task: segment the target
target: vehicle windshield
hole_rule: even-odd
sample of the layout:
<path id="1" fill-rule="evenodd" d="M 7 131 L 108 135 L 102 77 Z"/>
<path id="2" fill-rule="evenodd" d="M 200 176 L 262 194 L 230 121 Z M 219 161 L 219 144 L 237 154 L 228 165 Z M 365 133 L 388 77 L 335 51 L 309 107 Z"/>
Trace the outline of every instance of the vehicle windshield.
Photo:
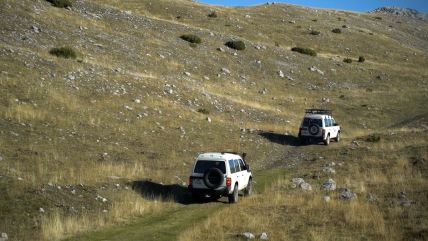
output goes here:
<path id="1" fill-rule="evenodd" d="M 313 124 L 314 124 L 321 127 L 322 125 L 322 120 L 320 119 L 304 118 L 302 125 L 302 126 L 307 127 L 308 127 Z"/>
<path id="2" fill-rule="evenodd" d="M 210 161 L 198 160 L 195 166 L 194 172 L 197 173 L 203 173 L 207 170 L 211 168 L 217 168 L 221 170 L 224 174 L 226 173 L 225 162 L 223 161 Z"/>

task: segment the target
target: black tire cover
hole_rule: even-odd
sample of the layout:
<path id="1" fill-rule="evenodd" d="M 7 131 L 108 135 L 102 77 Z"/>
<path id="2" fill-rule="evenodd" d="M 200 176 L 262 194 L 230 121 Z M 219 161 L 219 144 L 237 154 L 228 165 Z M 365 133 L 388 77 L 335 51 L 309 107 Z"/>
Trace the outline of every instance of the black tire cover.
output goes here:
<path id="1" fill-rule="evenodd" d="M 309 126 L 309 132 L 311 135 L 315 135 L 318 134 L 320 129 L 318 125 L 314 124 L 313 124 Z"/>
<path id="2" fill-rule="evenodd" d="M 205 185 L 209 188 L 214 189 L 222 185 L 224 181 L 224 176 L 221 170 L 217 168 L 210 168 L 204 173 L 203 180 Z"/>

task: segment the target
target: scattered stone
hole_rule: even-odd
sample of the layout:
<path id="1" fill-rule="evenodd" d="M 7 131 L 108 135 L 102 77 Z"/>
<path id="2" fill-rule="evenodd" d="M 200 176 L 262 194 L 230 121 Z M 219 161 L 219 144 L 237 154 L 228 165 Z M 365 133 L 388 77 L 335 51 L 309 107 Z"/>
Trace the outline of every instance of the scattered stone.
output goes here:
<path id="1" fill-rule="evenodd" d="M 313 66 L 309 68 L 310 71 L 319 73 L 320 75 L 324 75 L 324 72 L 319 69 L 315 66 Z"/>
<path id="2" fill-rule="evenodd" d="M 323 172 L 333 174 L 337 173 L 336 172 L 334 168 L 327 166 L 328 167 L 324 167 L 323 170 L 322 168 Z"/>
<path id="3" fill-rule="evenodd" d="M 278 73 L 279 77 L 284 78 L 285 76 L 282 70 L 281 71 L 280 69 Z"/>
<path id="4" fill-rule="evenodd" d="M 125 105 L 124 108 L 130 111 L 134 110 L 133 109 L 132 107 Z"/>
<path id="5" fill-rule="evenodd" d="M 184 73 L 186 76 L 190 76 L 192 75 L 188 72 L 184 72 Z"/>
<path id="6" fill-rule="evenodd" d="M 217 50 L 221 52 L 225 52 L 225 50 L 221 47 L 217 48 Z"/>
<path id="7" fill-rule="evenodd" d="M 221 71 L 226 74 L 230 74 L 231 73 L 230 70 L 229 70 L 226 68 L 221 68 Z"/>
<path id="8" fill-rule="evenodd" d="M 410 200 L 407 198 L 407 194 L 404 192 L 400 192 L 398 196 L 399 198 L 399 204 L 402 206 L 408 207 L 415 203 L 414 201 Z"/>
<path id="9" fill-rule="evenodd" d="M 339 190 L 340 194 L 340 198 L 343 200 L 349 200 L 353 199 L 357 197 L 356 193 L 352 192 L 350 189 L 346 188 L 342 188 Z"/>
<path id="10" fill-rule="evenodd" d="M 325 190 L 329 190 L 332 191 L 336 190 L 336 182 L 332 179 L 328 179 L 327 181 L 322 184 L 321 189 Z"/>
<path id="11" fill-rule="evenodd" d="M 259 237 L 260 240 L 268 240 L 268 236 L 266 232 L 263 232 Z"/>
<path id="12" fill-rule="evenodd" d="M 245 232 L 241 234 L 242 237 L 248 239 L 254 239 L 255 238 L 254 234 L 253 234 L 249 232 Z"/>
<path id="13" fill-rule="evenodd" d="M 258 93 L 263 95 L 267 94 L 267 88 L 264 88 L 260 90 L 259 89 Z"/>
<path id="14" fill-rule="evenodd" d="M 209 123 L 213 122 L 212 121 L 210 117 L 207 117 L 206 119 L 208 122 Z"/>
<path id="15" fill-rule="evenodd" d="M 330 196 L 324 196 L 324 201 L 326 202 L 330 202 L 331 200 Z"/>
<path id="16" fill-rule="evenodd" d="M 45 211 L 41 206 L 39 209 L 40 214 L 41 213 L 45 213 Z"/>
<path id="17" fill-rule="evenodd" d="M 71 192 L 71 194 L 75 195 L 76 194 L 76 190 L 73 189 Z"/>
<path id="18" fill-rule="evenodd" d="M 311 185 L 308 183 L 305 182 L 300 184 L 300 188 L 306 191 L 311 191 L 312 189 Z"/>
<path id="19" fill-rule="evenodd" d="M 40 32 L 40 28 L 36 27 L 38 26 L 32 25 L 31 29 L 32 27 L 32 29 L 35 33 L 39 33 Z"/>
<path id="20" fill-rule="evenodd" d="M 0 240 L 0 241 L 4 241 L 8 240 L 8 236 L 7 233 L 1 233 Z"/>
<path id="21" fill-rule="evenodd" d="M 292 181 L 296 186 L 300 186 L 301 183 L 305 183 L 304 179 L 302 178 L 293 178 Z"/>
<path id="22" fill-rule="evenodd" d="M 135 103 L 140 104 L 141 102 L 141 100 L 139 99 L 135 99 L 134 101 Z"/>

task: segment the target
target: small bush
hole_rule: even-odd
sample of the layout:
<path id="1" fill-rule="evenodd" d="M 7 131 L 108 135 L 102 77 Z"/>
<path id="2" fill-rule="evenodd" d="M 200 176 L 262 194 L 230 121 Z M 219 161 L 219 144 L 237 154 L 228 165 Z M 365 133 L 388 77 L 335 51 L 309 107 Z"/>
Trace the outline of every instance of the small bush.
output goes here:
<path id="1" fill-rule="evenodd" d="M 293 47 L 291 50 L 295 52 L 296 52 L 307 55 L 313 56 L 317 56 L 317 54 L 314 50 L 309 48 Z"/>
<path id="2" fill-rule="evenodd" d="M 211 112 L 205 108 L 200 108 L 196 111 L 203 114 L 208 114 Z"/>
<path id="3" fill-rule="evenodd" d="M 378 20 L 382 20 L 382 17 L 376 16 L 378 17 L 373 17 Z"/>
<path id="4" fill-rule="evenodd" d="M 320 32 L 315 30 L 313 30 L 309 33 L 312 35 L 320 35 Z"/>
<path id="5" fill-rule="evenodd" d="M 342 30 L 338 28 L 336 28 L 332 30 L 333 33 L 337 33 L 338 34 L 342 33 Z"/>
<path id="6" fill-rule="evenodd" d="M 353 62 L 352 59 L 348 58 L 345 58 L 343 61 L 343 62 L 348 63 L 352 63 Z"/>
<path id="7" fill-rule="evenodd" d="M 69 47 L 63 47 L 59 48 L 53 48 L 48 52 L 52 55 L 54 55 L 58 57 L 66 58 L 66 59 L 70 58 L 75 59 L 77 56 L 76 52 L 71 48 Z"/>
<path id="8" fill-rule="evenodd" d="M 365 62 L 365 57 L 363 56 L 359 56 L 358 62 L 362 63 Z"/>
<path id="9" fill-rule="evenodd" d="M 202 39 L 199 37 L 195 35 L 189 34 L 184 35 L 180 36 L 180 38 L 186 41 L 194 44 L 198 44 L 202 42 Z"/>
<path id="10" fill-rule="evenodd" d="M 225 43 L 226 46 L 233 49 L 238 50 L 243 50 L 247 47 L 246 46 L 244 42 L 240 40 L 235 40 L 237 41 L 229 41 Z"/>
<path id="11" fill-rule="evenodd" d="M 381 138 L 379 135 L 375 134 L 369 136 L 364 140 L 367 142 L 379 142 Z"/>
<path id="12" fill-rule="evenodd" d="M 217 18 L 218 16 L 216 12 L 214 11 L 212 12 L 210 12 L 207 16 L 211 18 Z"/>
<path id="13" fill-rule="evenodd" d="M 46 0 L 49 2 L 55 7 L 62 8 L 72 7 L 72 4 L 70 0 Z"/>

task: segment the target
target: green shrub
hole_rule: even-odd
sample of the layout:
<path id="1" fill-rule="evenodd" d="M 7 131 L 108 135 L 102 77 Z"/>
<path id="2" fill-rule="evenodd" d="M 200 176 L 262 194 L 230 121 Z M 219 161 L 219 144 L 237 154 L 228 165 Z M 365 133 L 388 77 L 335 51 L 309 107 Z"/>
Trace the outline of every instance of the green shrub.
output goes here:
<path id="1" fill-rule="evenodd" d="M 352 63 L 353 62 L 352 59 L 348 58 L 345 58 L 343 61 L 343 62 L 348 63 Z"/>
<path id="2" fill-rule="evenodd" d="M 208 114 L 211 112 L 205 108 L 200 108 L 196 111 L 203 114 Z"/>
<path id="3" fill-rule="evenodd" d="M 320 35 L 320 32 L 315 30 L 313 30 L 309 33 L 312 35 Z"/>
<path id="4" fill-rule="evenodd" d="M 374 134 L 373 134 L 369 136 L 365 139 L 365 141 L 370 142 L 379 142 L 381 138 L 380 135 Z"/>
<path id="5" fill-rule="evenodd" d="M 338 28 L 336 28 L 332 30 L 333 33 L 337 33 L 338 34 L 342 33 L 342 30 Z"/>
<path id="6" fill-rule="evenodd" d="M 71 48 L 69 47 L 63 47 L 59 48 L 53 48 L 48 52 L 52 55 L 54 55 L 58 57 L 67 58 L 67 59 L 70 58 L 75 59 L 77 56 L 76 52 Z"/>
<path id="7" fill-rule="evenodd" d="M 198 44 L 202 42 L 202 39 L 199 37 L 195 35 L 190 34 L 186 34 L 181 36 L 180 37 L 180 38 L 186 41 L 191 43 Z"/>
<path id="8" fill-rule="evenodd" d="M 216 12 L 215 11 L 211 11 L 213 12 L 210 12 L 207 16 L 211 18 L 217 18 L 218 16 Z"/>
<path id="9" fill-rule="evenodd" d="M 243 41 L 239 40 L 233 41 L 234 40 L 230 41 L 229 41 L 225 43 L 226 46 L 233 49 L 238 50 L 244 50 L 246 47 L 245 43 Z"/>
<path id="10" fill-rule="evenodd" d="M 69 0 L 45 0 L 51 3 L 54 7 L 63 8 L 71 7 L 72 5 L 71 1 Z"/>
<path id="11" fill-rule="evenodd" d="M 313 49 L 307 48 L 298 47 L 294 47 L 290 50 L 292 51 L 307 55 L 313 56 L 317 56 L 317 54 Z"/>
<path id="12" fill-rule="evenodd" d="M 362 63 L 365 62 L 365 57 L 363 56 L 359 56 L 358 62 Z"/>

